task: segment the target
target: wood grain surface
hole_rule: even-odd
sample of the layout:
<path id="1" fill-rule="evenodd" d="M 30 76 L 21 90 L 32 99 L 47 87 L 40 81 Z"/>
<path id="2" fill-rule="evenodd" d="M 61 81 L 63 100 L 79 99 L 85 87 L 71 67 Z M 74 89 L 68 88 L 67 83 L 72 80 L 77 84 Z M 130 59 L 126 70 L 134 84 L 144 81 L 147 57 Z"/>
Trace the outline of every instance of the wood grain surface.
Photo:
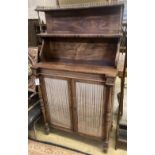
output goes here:
<path id="1" fill-rule="evenodd" d="M 110 67 L 106 67 L 90 65 L 82 64 L 74 64 L 74 65 L 70 63 L 65 64 L 67 63 L 54 62 L 50 62 L 44 63 L 46 62 L 41 62 L 33 66 L 34 71 L 35 70 L 38 69 L 38 70 L 42 68 L 43 69 L 55 70 L 64 71 L 69 71 L 83 73 L 96 74 L 107 75 L 112 77 L 116 77 L 117 73 L 117 69 Z"/>
<path id="2" fill-rule="evenodd" d="M 78 38 L 58 38 L 56 39 L 47 39 L 45 44 L 43 48 L 43 52 L 42 56 L 45 62 L 46 61 L 55 61 L 76 63 L 80 64 L 84 63 L 97 65 L 110 66 L 114 66 L 115 64 L 115 59 L 117 48 L 118 39 L 114 38 L 115 39 L 102 39 L 100 38 L 92 39 L 82 38 L 84 39 Z"/>
<path id="3" fill-rule="evenodd" d="M 80 34 L 78 33 L 85 34 L 115 34 L 120 32 L 121 28 L 120 21 L 121 15 L 120 8 L 118 7 L 113 7 L 112 9 L 106 8 L 92 8 L 80 10 L 75 10 L 77 11 L 71 10 L 59 11 L 59 13 L 56 12 L 58 11 L 54 11 L 50 12 L 51 11 L 46 12 L 47 27 L 47 31 L 48 33 L 59 34 L 63 33 L 64 34 Z M 89 13 L 89 17 L 88 15 Z"/>

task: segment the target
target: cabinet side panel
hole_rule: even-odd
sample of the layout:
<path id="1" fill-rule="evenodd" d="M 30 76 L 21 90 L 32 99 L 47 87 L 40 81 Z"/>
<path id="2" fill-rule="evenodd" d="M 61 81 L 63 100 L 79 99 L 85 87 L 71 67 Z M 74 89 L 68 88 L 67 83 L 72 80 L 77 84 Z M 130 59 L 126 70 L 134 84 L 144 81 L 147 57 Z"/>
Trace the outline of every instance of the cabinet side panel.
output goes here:
<path id="1" fill-rule="evenodd" d="M 44 78 L 46 91 L 47 93 L 47 97 L 50 116 L 51 122 L 51 124 L 62 127 L 69 129 L 71 129 L 71 122 L 69 106 L 69 99 L 68 84 L 67 80 L 61 80 L 49 78 Z"/>
<path id="2" fill-rule="evenodd" d="M 77 82 L 76 85 L 76 100 L 77 104 L 78 122 L 78 132 L 92 136 L 101 137 L 102 137 L 103 129 L 102 122 L 103 124 L 103 107 L 104 101 L 103 97 L 104 93 L 104 85 L 94 84 L 83 83 Z"/>

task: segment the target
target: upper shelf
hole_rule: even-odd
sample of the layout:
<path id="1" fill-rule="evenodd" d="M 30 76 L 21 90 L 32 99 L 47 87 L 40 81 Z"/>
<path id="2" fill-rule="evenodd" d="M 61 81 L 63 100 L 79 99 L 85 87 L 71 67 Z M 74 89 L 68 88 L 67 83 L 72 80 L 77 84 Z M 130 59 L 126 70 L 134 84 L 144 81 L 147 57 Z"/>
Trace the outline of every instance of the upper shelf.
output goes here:
<path id="1" fill-rule="evenodd" d="M 41 36 L 48 37 L 99 37 L 120 37 L 121 28 L 123 16 L 123 4 L 107 4 L 109 5 L 91 6 L 82 7 L 64 8 L 58 8 L 54 9 L 50 8 L 44 8 L 39 10 L 45 11 L 46 22 L 47 28 L 47 34 Z"/>
<path id="2" fill-rule="evenodd" d="M 57 34 L 45 33 L 41 33 L 37 35 L 43 38 L 47 38 L 50 37 L 48 38 L 52 37 L 50 38 L 55 37 L 64 37 L 71 38 L 69 37 L 80 38 L 120 38 L 122 35 L 122 33 L 114 34 Z"/>

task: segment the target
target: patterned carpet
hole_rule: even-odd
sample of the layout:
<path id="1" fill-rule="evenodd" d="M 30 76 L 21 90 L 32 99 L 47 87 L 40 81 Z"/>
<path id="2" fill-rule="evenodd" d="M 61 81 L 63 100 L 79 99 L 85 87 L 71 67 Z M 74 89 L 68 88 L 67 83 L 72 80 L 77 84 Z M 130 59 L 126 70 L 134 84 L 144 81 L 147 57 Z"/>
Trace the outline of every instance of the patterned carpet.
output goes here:
<path id="1" fill-rule="evenodd" d="M 28 154 L 31 155 L 84 155 L 86 154 L 76 152 L 71 150 L 56 146 L 42 143 L 37 142 L 30 140 L 28 142 Z"/>

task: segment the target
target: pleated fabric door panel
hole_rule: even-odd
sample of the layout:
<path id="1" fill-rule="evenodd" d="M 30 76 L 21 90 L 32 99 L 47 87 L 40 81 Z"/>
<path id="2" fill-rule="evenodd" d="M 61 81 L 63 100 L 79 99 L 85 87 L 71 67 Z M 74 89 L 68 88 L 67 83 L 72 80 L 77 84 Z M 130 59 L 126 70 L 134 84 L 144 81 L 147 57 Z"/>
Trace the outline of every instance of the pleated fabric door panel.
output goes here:
<path id="1" fill-rule="evenodd" d="M 61 127 L 68 129 L 71 129 L 72 127 L 71 123 L 70 110 L 70 103 L 69 90 L 68 81 L 66 80 L 58 79 L 48 78 L 44 78 L 45 85 L 47 96 L 47 102 L 49 110 L 50 119 L 51 121 L 50 123 L 53 125 Z"/>
<path id="2" fill-rule="evenodd" d="M 76 102 L 77 106 L 78 124 L 78 132 L 84 134 L 97 137 L 102 137 L 103 133 L 103 119 L 104 101 L 104 86 L 99 84 L 94 84 L 86 83 L 76 82 Z"/>

